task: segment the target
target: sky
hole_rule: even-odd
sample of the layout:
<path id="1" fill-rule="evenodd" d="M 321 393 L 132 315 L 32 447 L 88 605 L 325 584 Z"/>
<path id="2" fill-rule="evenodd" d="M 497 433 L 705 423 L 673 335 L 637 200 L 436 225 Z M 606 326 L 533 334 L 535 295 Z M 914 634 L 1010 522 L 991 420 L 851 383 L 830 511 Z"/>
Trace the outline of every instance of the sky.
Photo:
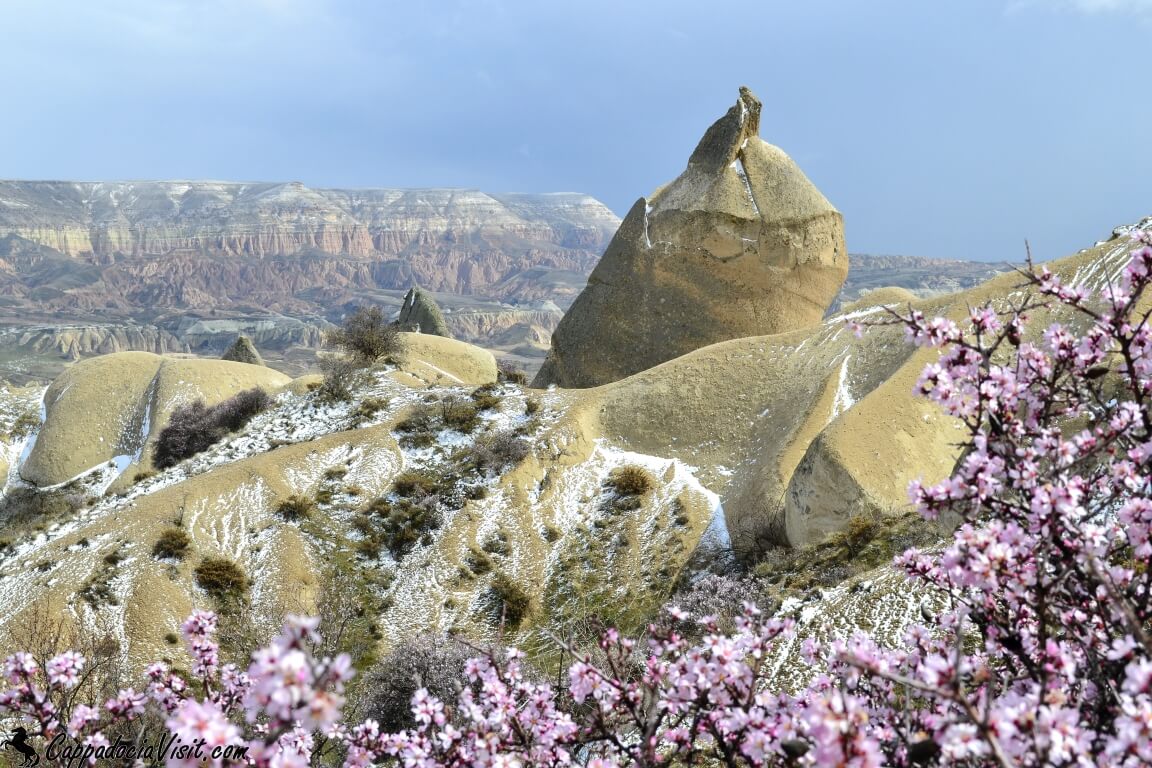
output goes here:
<path id="1" fill-rule="evenodd" d="M 850 252 L 1019 261 L 1027 238 L 1038 260 L 1067 255 L 1152 212 L 1152 0 L 691 0 L 437 0 L 0 0 L 0 178 L 102 180 L 174 178 L 301 182 L 330 187 L 468 187 L 497 192 L 579 191 L 594 195 L 622 216 L 634 201 L 680 173 L 701 134 L 735 102 L 739 85 L 748 85 L 764 103 L 760 135 L 786 151 L 843 214 Z"/>

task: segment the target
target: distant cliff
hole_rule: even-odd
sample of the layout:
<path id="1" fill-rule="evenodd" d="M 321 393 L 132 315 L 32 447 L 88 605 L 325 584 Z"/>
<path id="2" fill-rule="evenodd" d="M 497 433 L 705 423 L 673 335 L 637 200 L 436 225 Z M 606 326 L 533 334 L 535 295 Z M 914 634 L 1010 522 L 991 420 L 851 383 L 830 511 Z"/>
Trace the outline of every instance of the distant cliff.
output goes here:
<path id="1" fill-rule="evenodd" d="M 431 290 L 518 300 L 541 299 L 520 277 L 525 271 L 541 269 L 588 274 L 620 222 L 607 207 L 585 194 L 490 194 L 472 190 L 440 189 L 312 189 L 299 183 L 155 182 L 82 183 L 41 181 L 0 181 L 0 238 L 18 238 L 25 261 L 50 262 L 52 251 L 91 268 L 75 276 L 65 289 L 72 306 L 85 310 L 121 299 L 135 305 L 201 308 L 254 300 L 267 307 L 274 300 L 293 310 L 292 299 L 301 292 L 380 288 L 400 290 L 417 283 Z M 0 263 L 0 273 L 30 275 L 20 264 Z"/>

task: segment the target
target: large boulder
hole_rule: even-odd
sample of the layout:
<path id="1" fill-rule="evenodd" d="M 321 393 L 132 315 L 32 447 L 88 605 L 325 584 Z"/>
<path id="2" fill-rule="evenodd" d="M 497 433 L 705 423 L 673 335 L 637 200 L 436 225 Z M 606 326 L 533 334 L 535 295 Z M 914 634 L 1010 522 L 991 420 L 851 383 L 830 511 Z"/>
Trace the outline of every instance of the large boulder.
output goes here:
<path id="1" fill-rule="evenodd" d="M 479 386 L 497 381 L 497 368 L 495 358 L 492 353 L 479 347 L 451 339 L 420 333 L 400 333 L 403 352 L 397 373 L 403 376 L 405 383 L 436 384 L 447 386 Z"/>
<path id="2" fill-rule="evenodd" d="M 176 407 L 199 399 L 212 406 L 246 389 L 261 387 L 272 393 L 290 382 L 289 377 L 268 368 L 227 361 L 171 358 L 143 352 L 122 352 L 84 360 L 65 371 L 49 387 L 44 395 L 45 420 L 27 457 L 19 469 L 24 481 L 42 487 L 64 483 L 111 460 L 130 478 L 135 470 L 149 467 L 152 444 Z"/>
<path id="3" fill-rule="evenodd" d="M 452 338 L 442 313 L 432 296 L 418 287 L 412 287 L 406 295 L 397 323 L 403 330 L 435 335 Z"/>
<path id="4" fill-rule="evenodd" d="M 841 216 L 783 151 L 759 139 L 760 101 L 745 87 L 735 105 L 705 133 L 681 176 L 633 206 L 589 279 L 589 283 L 556 328 L 549 357 L 534 382 L 534 386 L 590 387 L 612 382 L 707 345 L 734 338 L 775 334 L 818 324 L 838 292 L 849 270 Z"/>

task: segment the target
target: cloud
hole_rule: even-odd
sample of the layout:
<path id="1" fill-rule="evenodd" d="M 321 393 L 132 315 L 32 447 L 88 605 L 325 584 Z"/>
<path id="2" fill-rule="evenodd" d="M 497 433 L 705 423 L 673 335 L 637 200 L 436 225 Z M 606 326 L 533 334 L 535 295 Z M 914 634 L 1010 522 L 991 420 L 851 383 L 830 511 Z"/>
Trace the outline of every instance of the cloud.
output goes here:
<path id="1" fill-rule="evenodd" d="M 1013 0 L 1008 6 L 1008 10 L 1012 12 L 1035 8 L 1041 8 L 1094 15 L 1111 14 L 1118 14 L 1142 16 L 1152 16 L 1152 0 Z"/>

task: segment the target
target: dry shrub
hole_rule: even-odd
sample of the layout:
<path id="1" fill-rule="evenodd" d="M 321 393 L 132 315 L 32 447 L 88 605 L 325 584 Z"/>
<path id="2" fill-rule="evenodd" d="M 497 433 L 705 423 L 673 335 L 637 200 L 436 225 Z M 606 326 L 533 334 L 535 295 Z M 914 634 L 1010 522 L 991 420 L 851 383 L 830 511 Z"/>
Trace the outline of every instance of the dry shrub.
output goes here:
<path id="1" fill-rule="evenodd" d="M 655 482 L 651 474 L 645 468 L 635 465 L 625 465 L 612 471 L 606 481 L 606 485 L 610 487 L 620 496 L 640 496 L 649 492 L 654 487 Z"/>
<path id="2" fill-rule="evenodd" d="M 494 409 L 500 404 L 501 400 L 500 396 L 496 394 L 497 384 L 487 384 L 475 389 L 470 395 L 473 402 L 479 410 L 490 410 Z"/>
<path id="3" fill-rule="evenodd" d="M 191 544 L 191 539 L 186 531 L 178 527 L 170 527 L 163 531 L 153 548 L 153 555 L 158 558 L 172 558 L 180 560 L 184 559 Z"/>
<path id="4" fill-rule="evenodd" d="M 413 694 L 420 688 L 424 688 L 442 701 L 455 701 L 459 684 L 466 679 L 465 666 L 468 659 L 477 655 L 476 651 L 451 638 L 422 635 L 404 641 L 365 674 L 362 697 L 357 708 L 356 720 L 370 718 L 376 720 L 384 733 L 394 733 L 416 726 L 410 703 Z"/>
<path id="5" fill-rule="evenodd" d="M 497 361 L 498 381 L 515 384 L 523 386 L 527 385 L 527 376 L 524 370 L 517 364 L 512 361 L 505 359 L 501 359 Z"/>
<path id="6" fill-rule="evenodd" d="M 246 574 L 236 563 L 226 558 L 206 557 L 196 567 L 193 572 L 197 585 L 222 604 L 228 605 L 240 602 L 248 588 L 249 584 Z"/>
<path id="7" fill-rule="evenodd" d="M 393 478 L 393 489 L 398 496 L 421 498 L 433 495 L 439 492 L 440 488 L 439 481 L 430 475 L 416 471 L 406 471 Z"/>
<path id="8" fill-rule="evenodd" d="M 479 409 L 476 404 L 465 399 L 452 397 L 441 402 L 441 419 L 446 427 L 464 433 L 470 433 L 480 424 Z"/>
<path id="9" fill-rule="evenodd" d="M 279 504 L 276 510 L 279 515 L 285 519 L 293 521 L 302 519 L 306 519 L 310 517 L 315 508 L 314 502 L 305 496 L 293 494 Z"/>
<path id="10" fill-rule="evenodd" d="M 345 320 L 341 327 L 327 334 L 327 342 L 356 359 L 363 365 L 372 364 L 382 357 L 399 353 L 402 347 L 397 327 L 388 321 L 380 307 L 357 307 Z"/>
<path id="11" fill-rule="evenodd" d="M 318 363 L 324 379 L 316 390 L 317 397 L 324 402 L 345 402 L 351 400 L 356 389 L 367 381 L 367 375 L 362 364 L 352 357 L 338 356 L 324 356 L 319 359 Z"/>
<path id="12" fill-rule="evenodd" d="M 503 431 L 491 435 L 487 435 L 475 441 L 470 457 L 471 464 L 479 471 L 491 469 L 499 473 L 517 465 L 530 453 L 530 445 L 528 441 L 518 436 L 512 431 Z"/>
<path id="13" fill-rule="evenodd" d="M 173 412 L 168 425 L 159 433 L 153 457 L 153 464 L 156 469 L 162 470 L 175 465 L 189 457 L 206 450 L 230 432 L 237 431 L 247 424 L 254 416 L 270 407 L 273 401 L 261 388 L 253 388 L 242 392 L 212 407 L 207 407 L 201 399 L 179 407 Z"/>
<path id="14" fill-rule="evenodd" d="M 493 581 L 490 591 L 493 602 L 493 617 L 507 629 L 514 630 L 518 628 L 531 611 L 531 604 L 530 597 L 524 589 L 510 577 L 503 573 L 497 573 Z"/>

